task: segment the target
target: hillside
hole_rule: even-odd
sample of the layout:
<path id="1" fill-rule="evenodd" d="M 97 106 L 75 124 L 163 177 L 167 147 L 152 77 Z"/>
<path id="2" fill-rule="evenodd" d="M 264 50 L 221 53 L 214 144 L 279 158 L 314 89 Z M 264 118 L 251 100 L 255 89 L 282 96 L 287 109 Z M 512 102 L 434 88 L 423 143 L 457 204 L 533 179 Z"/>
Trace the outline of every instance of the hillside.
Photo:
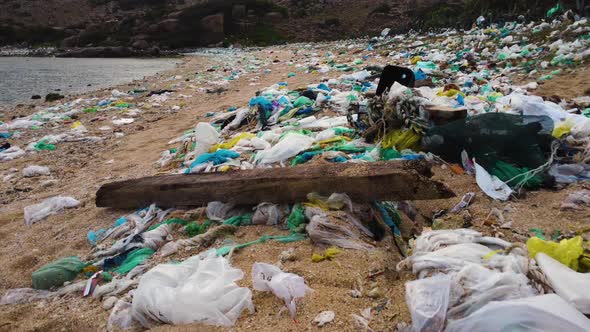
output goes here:
<path id="1" fill-rule="evenodd" d="M 113 46 L 132 46 L 140 50 L 155 47 L 170 49 L 210 45 L 225 42 L 252 45 L 265 45 L 291 41 L 311 41 L 340 39 L 375 34 L 387 27 L 395 31 L 448 26 L 469 26 L 477 16 L 483 14 L 492 19 L 508 19 L 523 14 L 530 18 L 542 16 L 556 2 L 544 0 L 491 1 L 471 0 L 371 0 L 363 1 L 341 0 L 275 0 L 71 0 L 1 0 L 0 5 L 0 45 L 12 45 L 37 46 L 46 44 L 64 47 Z M 575 8 L 573 1 L 565 1 L 566 7 Z"/>

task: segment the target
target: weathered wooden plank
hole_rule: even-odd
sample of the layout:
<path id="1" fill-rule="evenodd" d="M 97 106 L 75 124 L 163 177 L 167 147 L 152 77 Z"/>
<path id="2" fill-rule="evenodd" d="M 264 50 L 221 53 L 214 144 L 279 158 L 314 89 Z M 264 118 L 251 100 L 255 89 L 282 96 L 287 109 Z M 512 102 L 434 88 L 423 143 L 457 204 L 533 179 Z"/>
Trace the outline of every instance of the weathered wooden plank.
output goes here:
<path id="1" fill-rule="evenodd" d="M 233 171 L 223 173 L 185 174 L 158 176 L 116 182 L 103 185 L 98 191 L 96 197 L 96 206 L 101 207 L 128 208 L 140 208 L 155 203 L 160 207 L 191 206 L 201 206 L 211 201 L 220 201 L 241 204 L 257 204 L 263 202 L 286 203 L 304 202 L 308 193 L 317 192 L 323 195 L 329 195 L 336 192 L 347 193 L 354 202 L 363 202 L 393 200 L 421 200 L 447 198 L 455 196 L 444 184 L 430 180 L 430 168 L 425 161 L 391 161 L 372 163 L 331 163 L 282 168 L 274 168 Z"/>

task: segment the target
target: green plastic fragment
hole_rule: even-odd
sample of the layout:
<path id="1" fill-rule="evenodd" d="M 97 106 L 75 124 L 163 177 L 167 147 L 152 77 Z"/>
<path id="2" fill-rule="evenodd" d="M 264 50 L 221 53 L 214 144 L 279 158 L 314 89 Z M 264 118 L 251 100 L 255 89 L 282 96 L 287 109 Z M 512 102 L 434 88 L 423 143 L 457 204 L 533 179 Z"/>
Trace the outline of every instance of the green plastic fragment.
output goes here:
<path id="1" fill-rule="evenodd" d="M 307 237 L 302 234 L 295 233 L 287 236 L 275 236 L 263 235 L 260 239 L 241 244 L 235 245 L 230 245 L 219 248 L 215 251 L 218 256 L 224 256 L 230 253 L 232 249 L 235 250 L 239 250 L 251 246 L 251 245 L 263 243 L 272 240 L 282 243 L 288 243 L 303 240 Z"/>
<path id="2" fill-rule="evenodd" d="M 213 224 L 211 220 L 207 220 L 202 224 L 201 225 L 196 222 L 190 223 L 186 226 L 185 230 L 185 234 L 190 237 L 191 237 L 205 233 L 208 228 Z"/>
<path id="3" fill-rule="evenodd" d="M 531 232 L 533 232 L 535 236 L 543 240 L 546 240 L 543 230 L 542 230 L 538 228 L 532 228 L 528 231 Z"/>
<path id="4" fill-rule="evenodd" d="M 246 214 L 240 215 L 232 217 L 224 221 L 223 224 L 227 224 L 237 226 L 241 226 L 250 225 L 252 222 L 252 216 L 251 212 Z"/>
<path id="5" fill-rule="evenodd" d="M 118 268 L 117 268 L 112 271 L 121 274 L 126 274 L 134 268 L 142 263 L 154 254 L 156 252 L 150 248 L 139 248 L 129 253 L 125 260 L 121 264 Z"/>
<path id="6" fill-rule="evenodd" d="M 314 101 L 309 98 L 304 96 L 300 96 L 293 102 L 293 106 L 296 108 L 307 106 L 310 106 L 314 104 Z"/>
<path id="7" fill-rule="evenodd" d="M 381 152 L 381 159 L 383 160 L 387 160 L 398 159 L 402 157 L 402 154 L 398 151 L 392 148 L 388 148 L 386 149 L 382 149 Z"/>

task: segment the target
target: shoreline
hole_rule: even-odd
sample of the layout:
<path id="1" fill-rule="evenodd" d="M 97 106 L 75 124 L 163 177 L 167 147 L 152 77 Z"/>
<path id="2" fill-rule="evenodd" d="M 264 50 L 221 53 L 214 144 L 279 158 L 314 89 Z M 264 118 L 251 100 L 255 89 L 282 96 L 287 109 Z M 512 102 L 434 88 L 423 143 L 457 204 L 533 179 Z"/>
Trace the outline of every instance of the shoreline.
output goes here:
<path id="1" fill-rule="evenodd" d="M 167 60 L 171 62 L 172 68 L 165 68 L 155 73 L 127 80 L 124 82 L 106 82 L 100 83 L 90 86 L 79 85 L 74 91 L 68 92 L 68 88 L 61 87 L 59 91 L 54 90 L 49 93 L 56 93 L 62 95 L 64 98 L 59 99 L 58 102 L 64 100 L 82 98 L 90 94 L 95 95 L 103 92 L 132 84 L 139 81 L 146 80 L 158 75 L 164 75 L 168 72 L 177 70 L 189 62 L 192 55 L 183 55 L 172 57 L 146 58 L 66 58 L 44 57 L 31 57 L 35 58 L 76 59 L 93 60 L 91 59 L 102 60 L 160 60 L 165 61 Z M 4 111 L 8 108 L 15 107 L 37 107 L 42 106 L 46 103 L 45 99 L 46 95 L 41 95 L 41 99 L 30 99 L 34 95 L 39 95 L 38 91 L 31 91 L 31 95 L 26 99 L 18 100 L 11 103 L 0 103 L 0 111 Z M 21 57 L 25 59 L 30 57 Z"/>

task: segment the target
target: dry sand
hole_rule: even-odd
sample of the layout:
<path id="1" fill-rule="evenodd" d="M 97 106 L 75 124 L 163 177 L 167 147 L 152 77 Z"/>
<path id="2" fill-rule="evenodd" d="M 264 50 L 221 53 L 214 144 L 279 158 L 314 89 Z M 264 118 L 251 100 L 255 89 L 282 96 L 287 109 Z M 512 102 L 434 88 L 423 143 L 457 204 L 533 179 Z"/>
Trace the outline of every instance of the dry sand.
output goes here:
<path id="1" fill-rule="evenodd" d="M 191 96 L 185 99 L 170 101 L 169 106 L 183 102 L 182 110 L 174 113 L 162 109 L 147 110 L 132 124 L 121 129 L 125 136 L 120 138 L 111 137 L 97 144 L 79 143 L 60 143 L 56 151 L 44 151 L 10 162 L 0 164 L 0 174 L 5 174 L 9 168 L 15 167 L 19 169 L 31 164 L 48 165 L 58 183 L 45 189 L 38 183 L 48 177 L 17 180 L 16 185 L 0 181 L 0 294 L 9 288 L 31 287 L 31 272 L 56 259 L 71 255 L 87 256 L 91 249 L 86 237 L 87 231 L 108 227 L 119 217 L 130 212 L 96 208 L 94 204 L 95 191 L 104 183 L 156 174 L 159 170 L 154 163 L 162 151 L 172 147 L 166 143 L 201 121 L 208 121 L 204 116 L 207 112 L 224 110 L 231 106 L 244 106 L 257 90 L 280 81 L 288 81 L 291 89 L 319 81 L 320 74 L 297 73 L 296 77 L 286 78 L 293 68 L 282 64 L 270 64 L 271 73 L 260 77 L 255 87 L 248 83 L 258 74 L 246 74 L 230 84 L 227 91 L 217 94 L 198 93 L 187 85 L 176 93 Z M 246 275 L 241 285 L 251 286 L 250 270 L 254 262 L 276 263 L 282 250 L 295 247 L 296 261 L 284 263 L 284 270 L 302 275 L 314 291 L 298 304 L 297 322 L 292 321 L 286 312 L 281 312 L 282 303 L 271 294 L 254 292 L 255 314 L 244 313 L 233 328 L 225 329 L 194 325 L 179 327 L 164 326 L 154 329 L 158 331 L 202 331 L 217 330 L 240 331 L 284 331 L 319 330 L 312 323 L 313 318 L 325 309 L 336 312 L 335 321 L 320 329 L 327 331 L 349 331 L 357 329 L 351 314 L 358 314 L 365 308 L 373 308 L 370 326 L 376 331 L 392 331 L 398 322 L 410 322 L 410 316 L 405 304 L 404 282 L 413 278 L 409 272 L 395 272 L 395 266 L 400 258 L 390 238 L 385 238 L 374 252 L 344 250 L 332 261 L 311 263 L 311 254 L 322 249 L 313 246 L 309 240 L 288 244 L 269 242 L 249 247 L 233 255 L 231 263 L 242 269 Z M 494 202 L 482 194 L 471 175 L 454 175 L 449 169 L 436 166 L 434 178 L 447 184 L 459 197 L 443 200 L 416 202 L 422 215 L 431 216 L 433 211 L 452 208 L 466 192 L 477 192 L 476 201 L 469 209 L 473 218 L 474 228 L 512 240 L 523 240 L 531 227 L 541 228 L 549 234 L 555 230 L 570 231 L 586 227 L 590 209 L 579 211 L 559 211 L 559 205 L 566 195 L 582 187 L 578 184 L 557 192 L 543 191 L 530 192 L 523 198 L 509 203 L 514 211 L 505 215 L 508 220 L 513 220 L 513 229 L 498 233 L 488 226 L 483 226 L 491 207 L 504 208 L 506 204 Z M 82 298 L 76 294 L 52 301 L 0 307 L 0 331 L 105 331 L 109 312 L 103 310 L 100 301 Z M 82 201 L 83 206 L 49 218 L 27 228 L 23 221 L 23 207 L 60 194 L 74 197 Z M 187 77 L 196 72 L 202 72 L 221 61 L 214 57 L 190 57 L 174 71 L 146 79 L 151 89 L 166 88 L 182 80 L 166 80 L 177 74 Z M 572 89 L 572 97 L 590 88 L 586 69 L 572 76 L 566 73 L 540 88 L 544 95 L 563 94 Z M 240 242 L 256 239 L 265 234 L 287 234 L 273 227 L 253 226 L 241 228 L 233 239 Z M 361 283 L 365 292 L 377 286 L 385 296 L 376 300 L 368 297 L 352 298 L 349 293 L 355 283 Z M 105 120 L 90 121 L 97 115 L 83 114 L 79 119 L 91 133 L 101 134 L 97 127 L 110 124 L 110 112 Z M 259 53 L 260 57 L 300 60 L 291 50 L 284 50 L 269 54 L 267 50 Z M 197 252 L 182 252 L 163 260 L 156 258 L 150 264 L 187 257 Z M 63 128 L 42 128 L 37 135 L 63 131 Z M 23 147 L 31 137 L 28 133 L 15 143 Z M 84 95 L 106 96 L 111 92 L 106 90 Z M 17 108 L 17 113 L 25 114 L 31 110 L 24 106 Z M 122 91 L 134 88 L 135 84 L 118 87 Z M 372 279 L 367 277 L 378 271 L 386 271 Z M 559 80 L 567 82 L 568 88 L 564 90 Z M 325 76 L 337 77 L 337 72 Z"/>

